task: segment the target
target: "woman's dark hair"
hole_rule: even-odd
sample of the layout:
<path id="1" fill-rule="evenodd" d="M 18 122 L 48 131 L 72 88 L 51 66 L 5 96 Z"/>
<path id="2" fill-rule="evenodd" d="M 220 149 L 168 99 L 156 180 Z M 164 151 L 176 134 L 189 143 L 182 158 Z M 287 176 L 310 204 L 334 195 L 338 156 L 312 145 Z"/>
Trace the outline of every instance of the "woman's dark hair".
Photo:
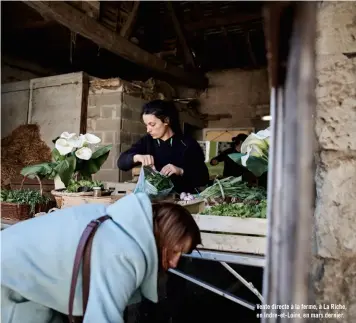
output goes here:
<path id="1" fill-rule="evenodd" d="M 238 135 L 232 138 L 231 147 L 234 148 L 241 143 L 241 144 L 245 141 L 248 136 L 245 134 L 238 134 Z"/>
<path id="2" fill-rule="evenodd" d="M 248 136 L 245 134 L 238 134 L 238 135 L 232 138 L 232 142 L 236 145 L 237 145 L 245 141 Z"/>
<path id="3" fill-rule="evenodd" d="M 174 252 L 174 248 L 185 241 L 185 239 L 190 238 L 191 240 L 190 252 L 196 249 L 197 245 L 201 244 L 201 238 L 200 231 L 194 219 L 188 210 L 181 205 L 167 202 L 152 203 L 154 229 L 154 233 L 156 240 L 158 250 L 163 268 L 168 269 L 168 262 L 170 254 Z"/>
<path id="4" fill-rule="evenodd" d="M 156 100 L 147 103 L 143 106 L 141 116 L 141 118 L 144 114 L 149 115 L 154 115 L 163 122 L 167 122 L 171 128 L 174 133 L 178 135 L 182 135 L 182 131 L 180 125 L 179 117 L 179 113 L 172 101 Z"/>

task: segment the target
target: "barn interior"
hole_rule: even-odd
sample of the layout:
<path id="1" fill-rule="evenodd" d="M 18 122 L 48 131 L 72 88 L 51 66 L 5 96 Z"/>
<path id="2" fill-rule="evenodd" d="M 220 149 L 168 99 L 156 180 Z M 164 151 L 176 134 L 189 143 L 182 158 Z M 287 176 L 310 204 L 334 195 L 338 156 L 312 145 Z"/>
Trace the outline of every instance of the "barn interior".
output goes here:
<path id="1" fill-rule="evenodd" d="M 8 136 L 19 124 L 38 123 L 41 128 L 41 135 L 51 148 L 54 136 L 63 131 L 87 131 L 102 137 L 104 143 L 113 145 L 112 153 L 98 174 L 99 180 L 121 182 L 133 179 L 131 173 L 118 171 L 116 163 L 117 156 L 146 132 L 140 121 L 140 110 L 143 103 L 156 98 L 174 100 L 179 110 L 183 129 L 198 140 L 204 150 L 207 164 L 211 158 L 223 150 L 236 133 L 250 133 L 267 128 L 270 123 L 271 82 L 280 76 L 272 73 L 270 67 L 285 71 L 293 11 L 287 9 L 281 22 L 268 21 L 269 32 L 278 25 L 283 26 L 277 33 L 267 34 L 265 8 L 267 2 L 257 1 L 1 1 L 2 26 L 1 79 L 2 86 L 1 137 Z M 315 232 L 318 242 L 311 272 L 316 299 L 321 304 L 332 299 L 337 303 L 346 303 L 352 323 L 355 312 L 351 313 L 355 290 L 353 266 L 355 255 L 353 210 L 354 206 L 354 180 L 350 180 L 355 168 L 354 114 L 355 76 L 355 8 L 353 2 L 323 2 L 318 4 L 316 35 L 317 49 L 316 87 L 317 111 L 315 118 L 316 140 L 319 145 L 316 181 L 318 187 Z M 244 322 L 258 322 L 255 313 L 190 283 L 184 298 L 186 308 L 181 321 L 236 322 L 237 315 Z M 191 273 L 254 302 L 254 296 L 217 264 L 212 264 L 207 271 L 205 263 L 197 261 L 190 267 Z M 258 289 L 262 289 L 262 269 L 238 266 L 238 271 Z M 209 168 L 212 177 L 221 174 L 223 167 Z M 280 47 L 267 52 L 268 45 L 279 43 Z M 276 11 L 289 6 L 290 1 L 277 6 Z M 207 306 L 208 301 L 214 302 L 215 306 Z"/>

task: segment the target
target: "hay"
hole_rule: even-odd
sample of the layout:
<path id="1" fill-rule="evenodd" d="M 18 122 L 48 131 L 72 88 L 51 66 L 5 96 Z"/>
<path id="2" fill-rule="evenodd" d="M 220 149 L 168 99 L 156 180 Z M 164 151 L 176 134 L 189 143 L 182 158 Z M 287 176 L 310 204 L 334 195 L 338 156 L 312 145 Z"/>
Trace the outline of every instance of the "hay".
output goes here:
<path id="1" fill-rule="evenodd" d="M 19 176 L 22 168 L 26 166 L 51 161 L 51 150 L 41 138 L 39 126 L 36 124 L 29 124 L 27 125 L 22 125 L 13 130 L 11 134 L 1 140 L 1 187 L 3 187 L 12 181 L 11 180 Z"/>

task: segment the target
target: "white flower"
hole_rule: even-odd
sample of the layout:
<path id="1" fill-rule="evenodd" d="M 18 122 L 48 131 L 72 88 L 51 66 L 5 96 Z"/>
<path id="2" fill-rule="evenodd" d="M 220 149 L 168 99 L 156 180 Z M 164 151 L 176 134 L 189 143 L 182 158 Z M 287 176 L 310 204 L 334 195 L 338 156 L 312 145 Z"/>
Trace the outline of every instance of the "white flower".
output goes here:
<path id="1" fill-rule="evenodd" d="M 101 139 L 98 137 L 92 134 L 88 133 L 84 135 L 80 135 L 84 137 L 85 142 L 89 143 L 90 144 L 97 144 L 101 142 Z"/>
<path id="2" fill-rule="evenodd" d="M 85 142 L 83 137 L 81 136 L 73 135 L 75 136 L 73 136 L 68 139 L 67 140 L 69 144 L 70 145 L 71 145 L 75 148 L 79 148 L 83 147 L 84 142 Z"/>
<path id="3" fill-rule="evenodd" d="M 74 147 L 70 144 L 68 142 L 66 139 L 61 138 L 57 140 L 55 144 L 55 148 L 59 151 L 60 155 L 64 156 L 65 155 L 72 152 Z"/>
<path id="4" fill-rule="evenodd" d="M 76 135 L 75 133 L 63 132 L 60 136 L 60 138 L 69 139 L 75 136 Z"/>
<path id="5" fill-rule="evenodd" d="M 92 150 L 90 148 L 86 147 L 83 147 L 79 149 L 75 152 L 75 155 L 80 159 L 85 160 L 89 160 L 91 158 L 92 154 Z"/>

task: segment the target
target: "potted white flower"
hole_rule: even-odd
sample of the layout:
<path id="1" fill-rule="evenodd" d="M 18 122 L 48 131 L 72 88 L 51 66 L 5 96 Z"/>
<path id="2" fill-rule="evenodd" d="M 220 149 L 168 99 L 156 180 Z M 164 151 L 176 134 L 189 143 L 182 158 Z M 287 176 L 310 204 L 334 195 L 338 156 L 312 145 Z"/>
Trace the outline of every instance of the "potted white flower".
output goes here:
<path id="1" fill-rule="evenodd" d="M 92 181 L 92 175 L 98 172 L 103 164 L 108 158 L 112 145 L 100 146 L 101 138 L 89 133 L 77 135 L 76 133 L 63 132 L 60 136 L 53 140 L 55 147 L 52 151 L 52 162 L 28 166 L 22 169 L 21 174 L 30 178 L 36 175 L 41 178 L 54 179 L 58 183 L 58 179 L 63 184 L 60 190 L 56 184 L 56 189 L 53 195 L 57 192 L 65 193 L 86 192 L 92 192 L 86 195 L 92 194 L 93 187 L 102 186 L 102 184 L 96 181 Z"/>

